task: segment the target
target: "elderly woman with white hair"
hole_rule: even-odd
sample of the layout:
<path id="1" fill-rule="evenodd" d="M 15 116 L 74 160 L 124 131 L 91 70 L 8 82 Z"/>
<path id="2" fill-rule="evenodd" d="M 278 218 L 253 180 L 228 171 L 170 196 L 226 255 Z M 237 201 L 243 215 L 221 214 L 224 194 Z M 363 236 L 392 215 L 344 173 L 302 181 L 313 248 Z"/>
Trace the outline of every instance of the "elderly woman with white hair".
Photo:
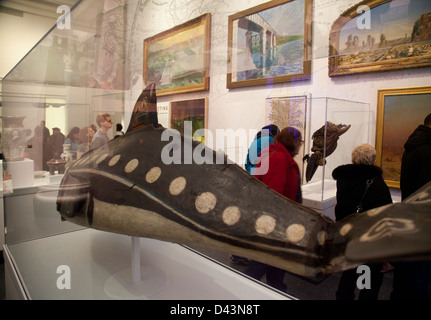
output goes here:
<path id="1" fill-rule="evenodd" d="M 352 214 L 360 214 L 361 212 L 392 203 L 392 199 L 389 189 L 382 176 L 382 168 L 375 166 L 376 154 L 375 148 L 368 144 L 362 144 L 354 149 L 352 153 L 352 163 L 337 167 L 332 173 L 333 178 L 337 181 L 337 193 L 336 195 L 337 203 L 335 207 L 335 215 L 337 222 Z M 352 269 L 343 272 L 336 294 L 337 300 L 353 300 L 357 277 L 356 270 Z M 383 277 L 382 269 L 384 265 L 380 264 L 378 265 L 369 265 L 371 272 L 371 289 L 362 289 L 359 295 L 359 299 L 377 300 Z"/>

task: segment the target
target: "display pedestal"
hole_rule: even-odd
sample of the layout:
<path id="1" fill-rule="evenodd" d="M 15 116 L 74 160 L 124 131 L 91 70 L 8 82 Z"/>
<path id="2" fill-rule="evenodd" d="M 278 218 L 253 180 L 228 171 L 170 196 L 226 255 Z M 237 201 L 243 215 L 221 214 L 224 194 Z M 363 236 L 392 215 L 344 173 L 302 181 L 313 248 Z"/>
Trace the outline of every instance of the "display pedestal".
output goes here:
<path id="1" fill-rule="evenodd" d="M 26 159 L 18 161 L 7 161 L 7 173 L 12 176 L 12 184 L 14 189 L 17 188 L 30 187 L 34 185 L 34 161 L 26 158 Z"/>
<path id="2" fill-rule="evenodd" d="M 332 180 L 325 179 L 323 182 L 319 181 L 307 184 L 302 186 L 303 203 L 302 204 L 307 207 L 311 208 L 323 215 L 334 221 L 335 221 L 336 190 L 336 182 Z"/>
<path id="3" fill-rule="evenodd" d="M 107 295 L 115 299 L 143 299 L 154 295 L 165 289 L 167 282 L 167 277 L 164 272 L 156 268 L 148 266 L 141 266 L 140 243 L 140 238 L 136 237 L 131 237 L 132 246 L 131 255 L 131 267 L 120 271 L 108 278 L 104 285 L 104 290 Z"/>

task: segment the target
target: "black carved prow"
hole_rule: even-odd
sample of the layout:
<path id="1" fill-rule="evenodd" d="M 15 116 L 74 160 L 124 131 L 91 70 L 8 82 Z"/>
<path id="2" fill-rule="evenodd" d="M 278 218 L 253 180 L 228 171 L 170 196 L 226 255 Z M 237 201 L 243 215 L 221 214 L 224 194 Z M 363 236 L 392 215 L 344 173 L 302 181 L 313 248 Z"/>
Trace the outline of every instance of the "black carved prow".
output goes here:
<path id="1" fill-rule="evenodd" d="M 127 132 L 130 132 L 147 125 L 152 123 L 156 128 L 158 125 L 157 107 L 156 86 L 153 82 L 144 89 L 139 97 L 136 102 L 132 113 L 131 118 Z"/>

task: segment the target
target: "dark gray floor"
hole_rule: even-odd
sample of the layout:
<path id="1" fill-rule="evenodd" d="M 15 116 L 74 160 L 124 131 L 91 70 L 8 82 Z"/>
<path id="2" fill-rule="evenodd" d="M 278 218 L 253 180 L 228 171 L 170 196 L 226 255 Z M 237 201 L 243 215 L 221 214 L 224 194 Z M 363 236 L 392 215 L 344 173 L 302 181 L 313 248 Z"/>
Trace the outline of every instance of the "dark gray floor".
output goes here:
<path id="1" fill-rule="evenodd" d="M 298 276 L 288 273 L 286 273 L 284 281 L 287 286 L 287 293 L 299 299 L 308 300 L 335 300 L 335 293 L 340 277 L 340 273 L 336 273 L 331 275 L 319 282 L 314 282 Z M 244 271 L 244 266 L 233 264 L 230 260 L 230 255 L 226 253 L 222 253 L 214 251 L 206 251 L 204 254 L 239 271 Z M 390 294 L 392 290 L 392 284 L 393 272 L 385 273 L 383 283 L 380 291 L 379 300 L 389 300 Z M 5 300 L 5 287 L 4 264 L 2 252 L 1 251 L 0 266 L 0 300 Z"/>

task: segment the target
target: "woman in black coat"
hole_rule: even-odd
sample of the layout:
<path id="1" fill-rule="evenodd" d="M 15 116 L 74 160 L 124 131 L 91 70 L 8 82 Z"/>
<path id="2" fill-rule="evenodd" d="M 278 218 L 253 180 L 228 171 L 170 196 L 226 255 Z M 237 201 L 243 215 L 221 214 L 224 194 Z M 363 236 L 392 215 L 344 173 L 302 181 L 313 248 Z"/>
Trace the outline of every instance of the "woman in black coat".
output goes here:
<path id="1" fill-rule="evenodd" d="M 335 216 L 337 221 L 341 220 L 350 215 L 355 213 L 364 211 L 392 203 L 391 194 L 382 176 L 382 170 L 374 165 L 376 157 L 376 151 L 370 144 L 363 144 L 354 149 L 352 153 L 352 164 L 343 165 L 338 167 L 333 171 L 332 176 L 337 182 L 337 203 L 335 207 Z M 336 295 L 337 300 L 353 300 L 358 275 L 355 268 L 343 272 L 340 281 Z M 383 279 L 382 264 L 369 265 L 371 272 L 371 289 L 362 289 L 358 299 L 373 299 L 377 300 L 380 287 Z"/>

